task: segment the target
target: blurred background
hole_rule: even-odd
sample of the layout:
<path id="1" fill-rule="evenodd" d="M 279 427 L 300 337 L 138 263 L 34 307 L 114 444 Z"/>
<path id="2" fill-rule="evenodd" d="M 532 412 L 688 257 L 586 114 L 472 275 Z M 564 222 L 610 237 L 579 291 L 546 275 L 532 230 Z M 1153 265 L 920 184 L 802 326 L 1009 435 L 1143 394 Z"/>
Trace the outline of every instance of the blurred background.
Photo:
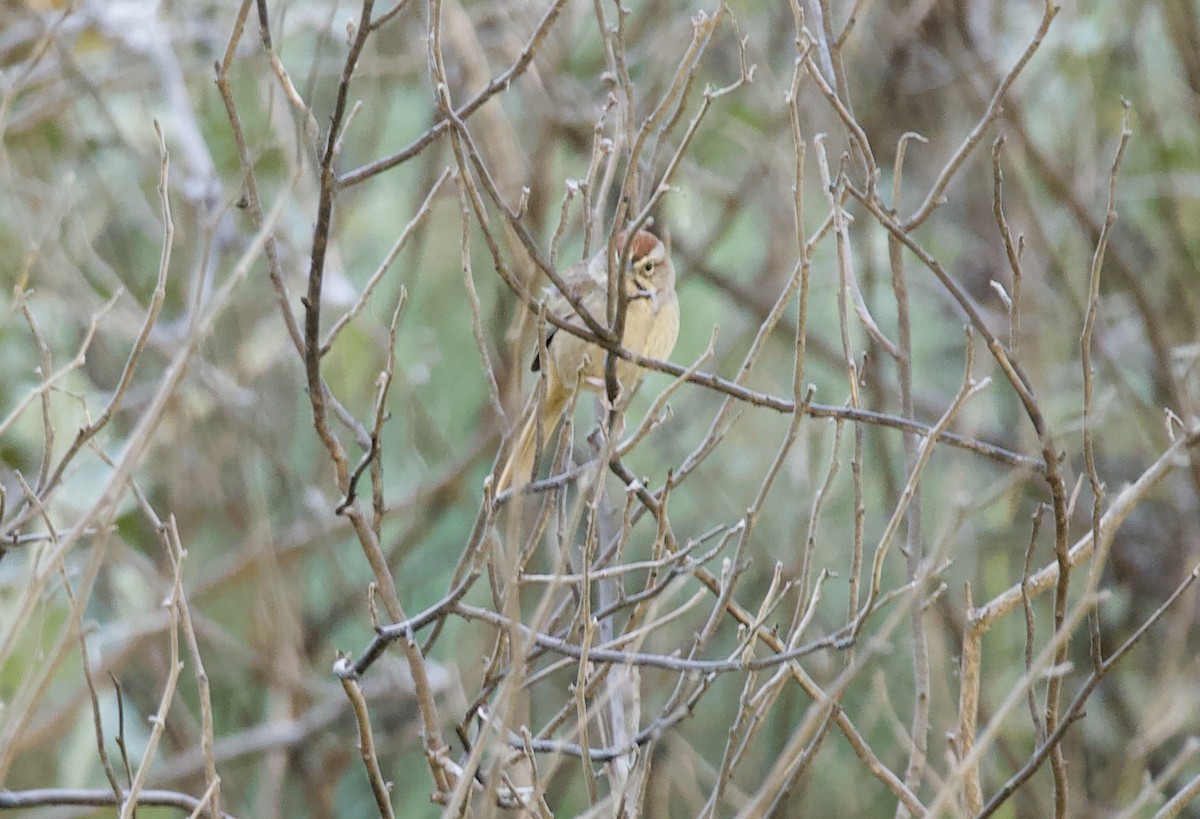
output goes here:
<path id="1" fill-rule="evenodd" d="M 236 816 L 377 816 L 347 697 L 330 669 L 339 651 L 359 656 L 373 635 L 366 587 L 375 577 L 345 516 L 331 462 L 315 433 L 305 373 L 279 302 L 300 321 L 320 196 L 319 158 L 360 8 L 348 3 L 269 2 L 270 52 L 255 8 L 205 2 L 7 0 L 0 8 L 0 449 L 5 506 L 0 526 L 0 788 L 108 788 L 96 741 L 95 709 L 119 773 L 118 723 L 135 770 L 169 679 L 173 559 L 153 521 L 174 518 L 185 555 L 180 578 L 208 679 L 222 807 Z M 1091 351 L 1094 463 L 1109 502 L 1196 424 L 1200 406 L 1200 7 L 1192 0 L 1065 2 L 932 212 L 910 234 L 960 285 L 1027 372 L 1063 464 L 1072 544 L 1091 530 L 1093 498 L 1084 458 L 1082 332 L 1126 100 L 1132 134 L 1120 172 Z M 648 180 L 658 180 L 709 90 L 738 82 L 744 55 L 754 79 L 710 102 L 653 216 L 677 266 L 682 330 L 672 361 L 689 366 L 717 338 L 704 370 L 732 380 L 798 261 L 796 200 L 807 239 L 831 212 L 818 165 L 819 144 L 856 186 L 864 180 L 845 126 L 798 60 L 794 4 L 820 41 L 822 9 L 839 40 L 845 95 L 881 170 L 877 188 L 902 222 L 916 212 L 1040 27 L 1040 3 L 897 0 L 790 4 L 730 1 L 693 73 L 678 125 L 643 155 Z M 322 362 L 329 391 L 369 429 L 393 311 L 404 292 L 382 446 L 382 550 L 410 616 L 443 598 L 477 521 L 485 478 L 529 387 L 534 323 L 499 274 L 474 214 L 467 219 L 466 249 L 479 306 L 478 345 L 463 265 L 464 205 L 445 169 L 458 167 L 444 134 L 386 170 L 370 165 L 402 152 L 441 120 L 430 80 L 427 5 L 405 2 L 368 38 L 352 79 L 325 270 L 323 327 L 347 313 L 413 217 L 409 238 Z M 967 585 L 977 606 L 1021 581 L 1036 506 L 1050 501 L 1046 480 L 1030 468 L 941 444 L 921 476 L 919 536 L 902 527 L 884 564 L 884 590 L 906 584 L 905 538 L 938 559 L 923 615 L 929 672 L 928 761 L 910 789 L 929 803 L 954 767 Z M 543 249 L 556 234 L 559 269 L 585 255 L 581 198 L 563 199 L 588 173 L 598 134 L 612 136 L 614 79 L 594 7 L 616 26 L 616 6 L 567 0 L 527 68 L 466 121 L 497 186 Z M 778 564 L 786 581 L 828 570 L 807 640 L 846 624 L 858 519 L 868 565 L 908 478 L 903 433 L 890 426 L 804 418 L 744 547 L 735 598 L 756 612 Z M 1064 741 L 1072 816 L 1152 816 L 1199 776 L 1195 592 L 1184 594 L 1098 686 Z M 1200 560 L 1200 450 L 1180 452 L 1116 533 L 1100 584 L 1099 632 L 1109 653 L 1150 617 Z M 839 260 L 832 230 L 812 248 L 803 382 L 824 405 L 852 402 L 840 321 L 843 315 L 862 408 L 904 416 L 898 366 L 839 296 Z M 787 436 L 791 414 L 739 401 L 729 430 L 670 496 L 670 522 L 679 543 L 738 526 Z M 717 675 L 686 718 L 643 749 L 651 761 L 639 812 L 652 816 L 699 816 L 712 793 L 747 675 Z M 520 58 L 549 2 L 445 0 L 442 40 L 450 98 L 460 106 Z M 381 766 L 397 816 L 437 816 L 408 663 L 394 648 L 363 676 Z M 907 251 L 913 419 L 932 426 L 955 398 L 965 367 L 964 312 L 930 270 Z M 845 687 L 841 706 L 882 764 L 903 779 L 913 745 L 913 634 L 907 623 L 890 631 Z M 895 816 L 898 801 L 835 727 L 774 807 L 779 815 Z M 629 3 L 622 35 L 637 127 L 671 86 L 701 8 L 672 0 Z M 453 729 L 481 693 L 496 627 L 450 615 L 426 657 L 452 759 L 465 753 Z M 146 785 L 200 796 L 207 787 L 195 658 L 181 648 L 183 666 Z M 993 379 L 953 420 L 952 432 L 1039 461 L 1042 447 L 1019 399 L 976 333 L 974 377 Z M 654 490 L 705 440 L 726 395 L 688 383 L 670 397 L 671 415 L 624 460 Z M 798 685 L 784 685 L 712 814 L 742 811 L 813 703 Z M 887 230 L 851 197 L 848 262 L 882 335 L 898 338 Z M 1000 620 L 984 637 L 980 729 L 1025 673 L 1026 621 L 1019 610 Z M 1004 714 L 981 769 L 986 798 L 1022 766 L 1039 743 L 1025 705 Z M 756 392 L 792 399 L 797 305 L 791 300 L 744 383 Z M 1022 251 L 1018 325 L 1009 325 L 1013 275 L 994 209 L 993 143 L 1002 136 L 1003 214 Z M 557 816 L 588 809 L 587 781 L 572 758 L 542 784 Z M 1054 816 L 1054 784 L 1047 764 L 996 815 Z M 653 632 L 644 652 L 688 651 L 713 598 Z M 493 208 L 490 228 L 516 278 L 538 288 L 546 282 Z M 535 731 L 569 699 L 574 667 L 532 689 Z M 1061 673 L 1067 702 L 1091 672 L 1087 623 L 1080 624 Z M 826 648 L 801 661 L 821 685 L 837 679 L 853 653 Z M 679 674 L 643 671 L 643 717 L 652 717 Z M 213 65 L 223 65 L 254 176 L 252 192 Z M 282 281 L 275 287 L 259 242 L 255 200 L 270 220 Z M 169 157 L 170 248 L 165 266 L 158 121 Z M 627 560 L 650 557 L 656 529 L 648 515 L 630 533 Z M 1053 563 L 1054 524 L 1047 513 L 1031 553 L 1034 570 Z M 734 622 L 723 622 L 703 656 L 725 659 L 742 639 Z M 631 405 L 631 427 L 672 379 L 655 372 Z M 1035 651 L 1052 636 L 1051 594 L 1033 602 Z M 27 816 L 110 815 L 112 809 L 53 806 L 20 808 Z M 671 610 L 702 588 L 685 577 L 662 598 Z M 799 200 L 792 89 L 804 148 Z M 784 629 L 802 591 L 791 591 L 775 615 Z M 356 463 L 362 452 L 347 428 L 331 421 Z M 525 570 L 550 572 L 553 552 L 540 551 Z M 100 418 L 107 422 L 75 450 L 76 432 Z M 493 605 L 486 580 L 465 601 Z M 909 132 L 902 174 L 895 179 L 897 147 Z M 147 327 L 162 269 L 161 313 Z M 591 415 L 579 412 L 580 449 Z"/>

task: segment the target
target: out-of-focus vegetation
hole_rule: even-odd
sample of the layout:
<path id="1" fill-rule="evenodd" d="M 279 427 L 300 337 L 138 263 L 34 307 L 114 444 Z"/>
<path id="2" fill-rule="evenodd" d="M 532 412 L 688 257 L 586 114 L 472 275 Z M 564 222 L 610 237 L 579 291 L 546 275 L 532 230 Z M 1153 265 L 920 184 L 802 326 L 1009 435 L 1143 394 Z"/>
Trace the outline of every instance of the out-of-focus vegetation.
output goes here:
<path id="1" fill-rule="evenodd" d="M 1189 0 L 1071 4 L 905 0 L 719 4 L 445 0 L 374 7 L 319 3 L 45 2 L 0 6 L 0 804 L 31 816 L 112 815 L 112 807 L 63 807 L 146 788 L 138 816 L 172 815 L 207 794 L 232 816 L 414 816 L 505 813 L 520 798 L 532 813 L 662 816 L 807 815 L 1191 816 L 1200 797 L 1195 590 L 1184 588 L 1200 560 L 1200 10 Z M 666 388 L 670 412 L 610 471 L 590 467 L 554 490 L 492 505 L 484 483 L 535 379 L 527 370 L 539 323 L 497 268 L 533 295 L 546 284 L 533 250 L 561 269 L 602 247 L 616 218 L 632 219 L 654 195 L 653 227 L 670 242 L 684 318 L 673 361 L 712 374 L 678 386 L 668 371 L 648 375 L 622 425 L 631 434 Z M 347 680 L 331 671 L 339 655 L 362 659 L 375 630 L 441 605 Z M 604 406 L 583 398 L 574 420 L 577 461 Z M 443 104 L 459 108 L 483 91 L 488 101 L 447 126 Z"/>

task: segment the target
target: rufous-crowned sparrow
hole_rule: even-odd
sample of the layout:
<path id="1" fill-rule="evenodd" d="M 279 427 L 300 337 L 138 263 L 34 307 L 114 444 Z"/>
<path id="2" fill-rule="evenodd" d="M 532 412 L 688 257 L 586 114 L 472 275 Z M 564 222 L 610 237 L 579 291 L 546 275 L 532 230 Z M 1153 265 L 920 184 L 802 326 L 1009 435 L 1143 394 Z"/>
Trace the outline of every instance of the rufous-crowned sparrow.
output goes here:
<path id="1" fill-rule="evenodd" d="M 605 349 L 570 333 L 551 330 L 544 349 L 534 357 L 532 370 L 546 366 L 546 383 L 543 400 L 538 401 L 536 390 L 522 413 L 514 444 L 496 483 L 496 493 L 524 486 L 533 479 L 536 453 L 545 446 L 577 386 L 596 392 L 605 390 Z M 673 350 L 679 331 L 679 307 L 675 287 L 675 272 L 662 240 L 644 229 L 635 234 L 629 253 L 629 265 L 621 277 L 627 298 L 621 345 L 627 350 L 648 358 L 665 358 Z M 608 256 L 606 247 L 586 262 L 579 262 L 567 270 L 562 278 L 576 300 L 599 322 L 605 319 L 608 300 Z M 622 358 L 617 364 L 616 373 L 623 400 L 634 392 L 645 370 Z M 566 297 L 556 292 L 550 298 L 546 309 L 582 330 L 586 327 Z M 615 246 L 623 247 L 627 234 L 618 234 Z"/>

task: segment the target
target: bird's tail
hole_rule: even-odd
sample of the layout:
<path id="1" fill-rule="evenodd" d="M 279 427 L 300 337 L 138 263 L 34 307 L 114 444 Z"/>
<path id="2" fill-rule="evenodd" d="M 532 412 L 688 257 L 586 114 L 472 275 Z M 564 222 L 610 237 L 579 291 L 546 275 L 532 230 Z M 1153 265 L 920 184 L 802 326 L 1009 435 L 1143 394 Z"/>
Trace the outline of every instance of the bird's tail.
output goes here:
<path id="1" fill-rule="evenodd" d="M 552 396 L 539 403 L 535 391 L 522 414 L 519 429 L 507 459 L 495 485 L 496 494 L 511 489 L 519 489 L 532 481 L 536 464 L 535 458 L 539 449 L 544 447 L 555 427 L 564 405 L 563 396 Z M 538 434 L 540 416 L 541 439 Z"/>

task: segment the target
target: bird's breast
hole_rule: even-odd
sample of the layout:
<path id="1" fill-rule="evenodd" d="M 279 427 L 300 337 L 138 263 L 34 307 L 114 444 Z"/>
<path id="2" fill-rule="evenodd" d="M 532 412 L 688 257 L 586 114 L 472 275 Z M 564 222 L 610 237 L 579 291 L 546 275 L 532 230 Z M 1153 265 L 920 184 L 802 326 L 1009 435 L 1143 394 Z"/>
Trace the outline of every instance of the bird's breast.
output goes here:
<path id="1" fill-rule="evenodd" d="M 666 357 L 673 348 L 678 334 L 679 322 L 676 295 L 672 293 L 660 293 L 631 300 L 628 304 L 623 344 L 628 349 L 641 355 L 656 358 Z"/>

